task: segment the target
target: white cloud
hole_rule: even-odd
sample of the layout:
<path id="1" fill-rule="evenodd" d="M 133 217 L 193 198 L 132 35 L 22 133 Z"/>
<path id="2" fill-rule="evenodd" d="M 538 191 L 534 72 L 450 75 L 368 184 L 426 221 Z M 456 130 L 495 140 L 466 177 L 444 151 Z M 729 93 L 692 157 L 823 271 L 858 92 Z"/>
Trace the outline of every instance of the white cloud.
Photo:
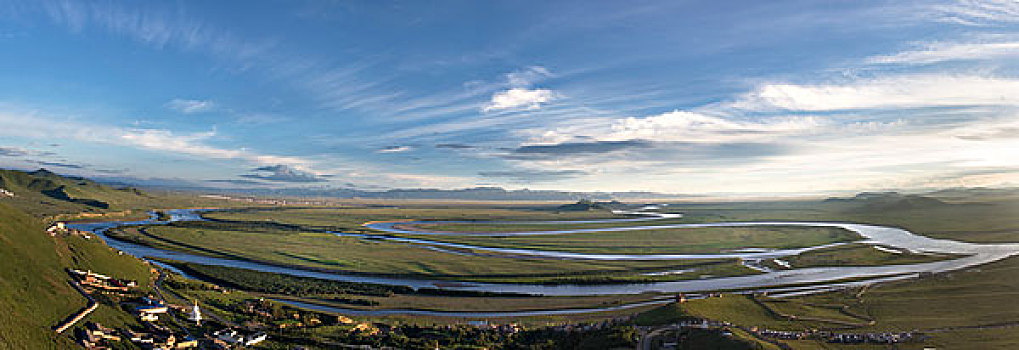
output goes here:
<path id="1" fill-rule="evenodd" d="M 175 152 L 212 158 L 228 159 L 233 158 L 239 158 L 245 153 L 239 150 L 232 150 L 213 147 L 202 144 L 202 142 L 216 135 L 214 131 L 182 135 L 177 135 L 168 130 L 154 129 L 133 129 L 129 130 L 119 130 L 119 138 L 128 144 L 152 150 Z"/>
<path id="2" fill-rule="evenodd" d="M 600 138 L 611 140 L 623 140 L 636 139 L 662 141 L 696 141 L 717 142 L 752 138 L 756 139 L 765 136 L 787 135 L 808 132 L 822 125 L 824 121 L 815 117 L 778 117 L 752 121 L 729 119 L 686 111 L 673 110 L 675 111 L 641 118 L 631 117 L 619 120 L 613 123 L 610 133 Z"/>
<path id="3" fill-rule="evenodd" d="M 512 87 L 527 87 L 539 81 L 554 75 L 549 70 L 541 66 L 531 66 L 522 70 L 506 74 L 507 83 Z"/>
<path id="4" fill-rule="evenodd" d="M 184 114 L 190 114 L 210 111 L 215 107 L 215 103 L 210 100 L 203 100 L 181 99 L 177 98 L 167 102 L 165 106 L 168 108 Z"/>
<path id="5" fill-rule="evenodd" d="M 930 64 L 948 61 L 969 60 L 984 60 L 1019 56 L 1019 42 L 1012 41 L 1008 42 L 972 43 L 930 43 L 919 49 L 903 51 L 895 54 L 869 57 L 865 62 L 873 64 Z"/>
<path id="6" fill-rule="evenodd" d="M 543 103 L 547 103 L 555 99 L 558 96 L 553 91 L 546 89 L 536 89 L 514 88 L 508 90 L 495 93 L 492 97 L 490 102 L 482 109 L 487 112 L 491 111 L 522 108 L 530 110 L 539 109 Z"/>
<path id="7" fill-rule="evenodd" d="M 209 144 L 217 135 L 216 131 L 212 131 L 183 134 L 176 133 L 170 130 L 158 129 L 124 128 L 106 125 L 101 125 L 69 119 L 45 116 L 35 112 L 20 113 L 16 112 L 0 111 L 0 135 L 23 137 L 51 140 L 55 136 L 91 143 L 124 146 L 155 151 L 182 154 L 214 159 L 237 159 L 261 165 L 285 164 L 306 171 L 315 164 L 312 160 L 301 157 L 283 156 L 259 153 L 243 148 L 228 148 L 213 146 Z M 26 124 L 26 120 L 33 121 Z"/>
<path id="8" fill-rule="evenodd" d="M 961 1 L 956 1 L 946 5 L 934 6 L 934 13 L 935 19 L 946 22 L 974 26 L 988 26 L 1009 23 L 1019 22 L 1019 2 L 1012 0 L 963 0 Z"/>
<path id="9" fill-rule="evenodd" d="M 554 144 L 567 142 L 622 141 L 634 140 L 672 142 L 703 142 L 712 143 L 735 142 L 765 142 L 791 136 L 801 136 L 830 131 L 838 125 L 826 118 L 814 116 L 780 116 L 751 119 L 741 119 L 711 115 L 689 111 L 675 110 L 670 112 L 642 117 L 573 119 L 548 128 L 540 128 L 520 131 L 519 133 L 528 139 L 528 144 Z M 861 127 L 876 128 L 878 124 L 861 124 Z"/>
<path id="10" fill-rule="evenodd" d="M 747 110 L 767 110 L 780 109 L 798 111 L 827 111 L 868 109 L 979 106 L 1010 106 L 1019 105 L 1019 80 L 989 77 L 940 75 L 904 75 L 857 81 L 845 84 L 800 85 L 792 84 L 769 84 L 761 86 L 732 104 L 732 107 Z"/>

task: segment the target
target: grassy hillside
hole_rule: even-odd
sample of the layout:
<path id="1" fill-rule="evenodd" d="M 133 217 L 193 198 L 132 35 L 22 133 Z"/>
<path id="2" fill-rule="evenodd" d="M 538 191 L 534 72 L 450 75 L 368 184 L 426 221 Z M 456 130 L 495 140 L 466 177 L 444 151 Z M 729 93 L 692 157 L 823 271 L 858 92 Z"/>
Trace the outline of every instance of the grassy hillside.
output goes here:
<path id="1" fill-rule="evenodd" d="M 59 175 L 44 169 L 28 172 L 0 168 L 0 188 L 14 193 L 14 197 L 0 195 L 0 203 L 6 203 L 38 217 L 50 217 L 62 214 L 61 220 L 73 219 L 66 214 L 115 214 L 132 218 L 146 217 L 146 211 L 155 208 L 177 208 L 203 206 L 218 206 L 226 204 L 222 201 L 205 199 L 189 194 L 167 193 L 151 193 L 130 187 L 113 187 L 83 178 Z"/>
<path id="2" fill-rule="evenodd" d="M 16 205 L 35 214 L 79 211 L 96 212 L 113 208 L 123 208 L 128 207 L 136 203 L 151 200 L 151 197 L 136 189 L 126 188 L 116 189 L 85 179 L 61 176 L 43 169 L 31 172 L 25 172 L 13 170 L 0 170 L 0 187 L 15 193 L 15 197 L 7 199 Z"/>
<path id="3" fill-rule="evenodd" d="M 69 285 L 70 278 L 64 270 L 69 267 L 96 271 L 115 277 L 137 280 L 143 289 L 148 289 L 152 281 L 149 266 L 128 255 L 121 255 L 94 236 L 89 239 L 80 236 L 52 237 L 45 233 L 44 222 L 14 207 L 0 203 L 0 331 L 0 349 L 18 349 L 69 348 L 74 346 L 68 337 L 56 335 L 51 328 L 85 306 L 87 301 Z M 127 323 L 134 323 L 134 319 L 121 310 L 105 305 L 85 319 L 101 322 L 106 325 L 117 326 Z"/>
<path id="4" fill-rule="evenodd" d="M 0 349 L 65 348 L 72 346 L 69 340 L 57 337 L 51 327 L 86 304 L 85 300 L 67 282 L 68 278 L 63 269 L 62 258 L 57 254 L 56 244 L 44 231 L 42 223 L 23 212 L 0 203 L 0 280 Z"/>

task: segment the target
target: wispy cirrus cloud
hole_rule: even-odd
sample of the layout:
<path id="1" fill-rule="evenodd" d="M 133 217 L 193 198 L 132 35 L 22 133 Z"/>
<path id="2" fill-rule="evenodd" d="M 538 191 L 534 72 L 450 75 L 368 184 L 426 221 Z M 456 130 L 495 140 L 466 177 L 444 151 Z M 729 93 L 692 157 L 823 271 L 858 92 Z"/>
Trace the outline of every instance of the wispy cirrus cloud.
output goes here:
<path id="1" fill-rule="evenodd" d="M 505 74 L 506 82 L 510 87 L 524 87 L 532 85 L 554 76 L 554 75 L 548 68 L 541 66 L 530 66 L 523 69 Z"/>
<path id="2" fill-rule="evenodd" d="M 1019 41 L 999 41 L 997 42 L 939 42 L 927 43 L 919 48 L 902 51 L 894 54 L 873 56 L 866 59 L 866 63 L 873 64 L 931 64 L 951 61 L 972 60 L 985 60 L 998 59 L 1019 56 Z"/>
<path id="3" fill-rule="evenodd" d="M 183 3 L 140 4 L 109 2 L 82 2 L 67 0 L 43 0 L 36 2 L 25 2 L 12 7 L 14 17 L 40 12 L 54 23 L 66 27 L 70 32 L 81 33 L 91 29 L 98 29 L 142 43 L 156 49 L 171 49 L 208 55 L 221 63 L 223 69 L 232 72 L 257 72 L 267 79 L 283 82 L 305 93 L 327 109 L 342 110 L 388 106 L 400 93 L 385 85 L 386 79 L 378 76 L 368 77 L 365 71 L 378 64 L 378 58 L 367 59 L 360 62 L 338 61 L 332 58 L 282 48 L 283 43 L 273 37 L 244 37 L 192 15 Z"/>
<path id="4" fill-rule="evenodd" d="M 906 108 L 1019 105 L 1019 79 L 965 75 L 921 74 L 908 74 L 850 81 L 846 83 L 818 84 L 764 84 L 730 105 L 738 109 L 753 110 L 829 111 L 848 110 Z"/>
<path id="5" fill-rule="evenodd" d="M 65 138 L 84 142 L 124 146 L 161 152 L 189 155 L 212 159 L 235 159 L 263 165 L 284 164 L 301 168 L 311 166 L 315 162 L 301 157 L 285 156 L 262 153 L 243 148 L 232 148 L 209 145 L 210 141 L 217 137 L 217 131 L 213 130 L 203 132 L 181 133 L 165 129 L 128 128 L 84 122 L 72 119 L 43 115 L 37 112 L 14 112 L 0 111 L 0 135 L 47 139 L 55 135 L 61 135 Z M 32 120 L 32 123 L 25 123 L 24 120 Z"/>
<path id="6" fill-rule="evenodd" d="M 188 51 L 208 53 L 218 58 L 228 60 L 236 64 L 234 68 L 243 70 L 252 66 L 255 62 L 269 53 L 277 44 L 272 40 L 245 40 L 228 32 L 191 18 L 184 8 L 167 4 L 143 4 L 157 6 L 139 6 L 140 4 L 132 4 L 105 2 L 83 2 L 67 0 L 43 0 L 43 1 L 23 3 L 20 7 L 25 11 L 42 11 L 52 22 L 63 25 L 73 32 L 79 33 L 93 27 L 126 37 L 158 49 L 173 47 Z"/>
<path id="7" fill-rule="evenodd" d="M 209 111 L 215 108 L 216 104 L 210 100 L 183 99 L 177 98 L 166 103 L 165 106 L 170 109 L 185 114 L 191 114 L 205 112 Z"/>
<path id="8" fill-rule="evenodd" d="M 472 149 L 477 147 L 475 146 L 465 144 L 455 143 L 440 143 L 434 145 L 435 148 L 446 149 Z"/>
<path id="9" fill-rule="evenodd" d="M 650 142 L 642 140 L 625 140 L 621 141 L 601 141 L 579 142 L 569 142 L 552 144 L 530 145 L 524 145 L 512 150 L 511 154 L 518 157 L 543 156 L 593 155 L 610 153 L 625 150 L 647 148 L 651 146 Z"/>
<path id="10" fill-rule="evenodd" d="M 580 170 L 507 170 L 505 171 L 487 171 L 479 172 L 480 176 L 488 178 L 497 178 L 508 179 L 514 182 L 539 182 L 561 180 L 587 175 L 588 172 Z"/>
<path id="11" fill-rule="evenodd" d="M 992 26 L 1005 24 L 1019 22 L 1019 3 L 1011 0 L 963 0 L 933 6 L 931 12 L 935 20 L 952 23 L 971 26 Z"/>

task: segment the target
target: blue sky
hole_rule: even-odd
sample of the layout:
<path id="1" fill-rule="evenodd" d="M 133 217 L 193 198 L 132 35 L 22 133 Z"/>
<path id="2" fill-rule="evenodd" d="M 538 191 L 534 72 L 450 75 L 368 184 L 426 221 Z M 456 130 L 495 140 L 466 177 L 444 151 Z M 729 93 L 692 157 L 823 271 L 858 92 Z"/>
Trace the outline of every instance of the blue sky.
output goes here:
<path id="1" fill-rule="evenodd" d="M 351 186 L 364 189 L 407 187 L 452 188 L 495 185 L 510 188 L 736 194 L 815 193 L 867 190 L 1019 185 L 1019 4 L 1007 1 L 920 2 L 888 1 L 660 1 L 597 2 L 359 1 L 7 1 L 0 1 L 0 167 L 45 168 L 64 173 L 148 183 L 230 187 Z"/>

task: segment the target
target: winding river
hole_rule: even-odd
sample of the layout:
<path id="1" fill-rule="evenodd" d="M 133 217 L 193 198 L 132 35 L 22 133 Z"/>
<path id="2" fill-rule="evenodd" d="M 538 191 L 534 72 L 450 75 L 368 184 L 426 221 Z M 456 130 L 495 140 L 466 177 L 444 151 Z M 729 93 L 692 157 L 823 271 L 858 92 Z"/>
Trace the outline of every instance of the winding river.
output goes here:
<path id="1" fill-rule="evenodd" d="M 792 226 L 837 227 L 855 232 L 866 238 L 867 242 L 915 252 L 966 255 L 961 258 L 924 263 L 899 265 L 816 267 L 775 271 L 754 275 L 664 282 L 598 285 L 558 285 L 458 282 L 439 280 L 370 276 L 316 271 L 244 261 L 210 257 L 159 249 L 105 237 L 104 232 L 113 227 L 164 223 L 153 219 L 139 221 L 84 223 L 68 224 L 71 228 L 91 231 L 103 237 L 110 246 L 140 258 L 161 258 L 201 264 L 225 266 L 268 272 L 340 281 L 406 286 L 413 288 L 436 288 L 452 290 L 529 294 L 551 296 L 576 296 L 637 294 L 649 292 L 684 293 L 720 290 L 765 290 L 782 295 L 793 295 L 815 291 L 914 277 L 921 273 L 934 273 L 954 270 L 996 261 L 1019 253 L 1019 244 L 977 244 L 925 237 L 897 228 L 851 223 L 809 222 L 750 222 L 648 225 L 587 229 L 501 233 L 470 232 L 454 233 L 460 235 L 533 235 L 703 227 Z M 371 238 L 424 245 L 430 249 L 454 248 L 521 256 L 533 256 L 550 258 L 604 260 L 673 260 L 719 258 L 761 259 L 793 255 L 831 245 L 794 249 L 747 251 L 713 254 L 667 254 L 645 255 L 615 254 L 586 254 L 540 250 L 485 247 L 402 237 L 371 235 Z M 635 307 L 664 302 L 655 301 L 593 309 L 542 310 L 514 312 L 443 312 L 420 310 L 358 310 L 309 305 L 297 305 L 320 310 L 354 314 L 384 315 L 393 313 L 469 317 L 504 317 L 595 312 Z M 370 228 L 391 233 L 440 235 L 449 233 L 424 232 L 395 227 L 397 223 L 377 222 L 364 225 Z M 624 212 L 642 217 L 624 219 L 575 221 L 571 223 L 641 221 L 677 217 L 650 212 Z M 200 210 L 181 209 L 168 211 L 172 221 L 202 220 Z M 338 235 L 368 237 L 364 235 L 333 232 Z M 813 284 L 808 287 L 796 287 L 803 284 Z M 401 222 L 407 224 L 424 222 Z"/>

